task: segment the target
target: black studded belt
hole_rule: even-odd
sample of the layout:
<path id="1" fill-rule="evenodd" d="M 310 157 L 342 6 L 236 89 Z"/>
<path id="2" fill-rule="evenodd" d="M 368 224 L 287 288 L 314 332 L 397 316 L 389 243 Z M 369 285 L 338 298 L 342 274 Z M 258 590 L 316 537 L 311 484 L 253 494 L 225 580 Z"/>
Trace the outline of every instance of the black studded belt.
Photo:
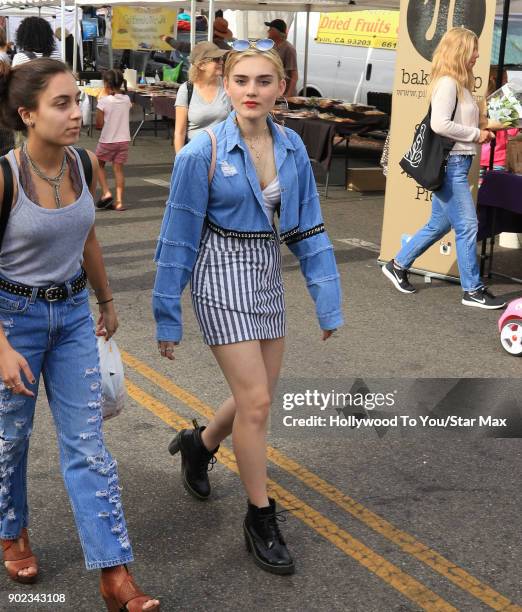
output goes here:
<path id="1" fill-rule="evenodd" d="M 41 287 L 37 288 L 37 298 L 44 299 L 49 302 L 52 302 L 66 299 L 69 294 L 67 286 L 64 284 L 60 285 L 54 285 L 47 287 Z M 31 297 L 35 288 L 28 286 L 15 283 L 0 278 L 0 289 L 17 296 L 26 297 Z M 87 284 L 87 276 L 83 268 L 81 274 L 70 284 L 71 288 L 71 292 L 74 296 L 84 290 Z"/>

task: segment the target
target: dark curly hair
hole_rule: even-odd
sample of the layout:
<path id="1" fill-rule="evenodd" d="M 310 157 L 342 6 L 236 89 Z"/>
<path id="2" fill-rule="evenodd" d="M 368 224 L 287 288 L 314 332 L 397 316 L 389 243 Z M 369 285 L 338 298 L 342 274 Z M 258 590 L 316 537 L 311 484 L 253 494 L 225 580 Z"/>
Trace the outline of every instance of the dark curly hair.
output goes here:
<path id="1" fill-rule="evenodd" d="M 45 19 L 36 16 L 32 16 L 26 18 L 21 22 L 16 34 L 16 45 L 19 49 L 36 53 L 41 53 L 44 57 L 49 57 L 55 49 L 55 42 L 53 33 L 50 25 Z"/>

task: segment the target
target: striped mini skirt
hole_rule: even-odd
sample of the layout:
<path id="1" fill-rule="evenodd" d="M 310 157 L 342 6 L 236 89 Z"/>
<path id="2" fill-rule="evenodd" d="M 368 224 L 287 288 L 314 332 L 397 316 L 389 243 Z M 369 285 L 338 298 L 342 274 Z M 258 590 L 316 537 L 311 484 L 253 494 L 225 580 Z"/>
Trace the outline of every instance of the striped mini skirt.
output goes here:
<path id="1" fill-rule="evenodd" d="M 206 344 L 211 345 L 222 345 L 251 340 L 276 339 L 285 336 L 285 313 L 280 248 L 278 239 L 224 237 L 206 227 L 204 231 L 198 255 L 191 279 L 191 293 L 194 310 Z"/>

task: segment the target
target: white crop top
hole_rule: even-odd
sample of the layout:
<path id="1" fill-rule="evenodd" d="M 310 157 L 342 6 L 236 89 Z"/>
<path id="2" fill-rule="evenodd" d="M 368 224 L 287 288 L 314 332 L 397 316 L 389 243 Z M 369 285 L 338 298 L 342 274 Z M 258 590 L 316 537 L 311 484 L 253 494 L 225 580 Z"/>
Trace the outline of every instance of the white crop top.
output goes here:
<path id="1" fill-rule="evenodd" d="M 270 222 L 273 226 L 275 210 L 280 203 L 281 196 L 280 191 L 280 186 L 278 176 L 276 175 L 272 182 L 267 185 L 262 191 L 265 209 Z"/>

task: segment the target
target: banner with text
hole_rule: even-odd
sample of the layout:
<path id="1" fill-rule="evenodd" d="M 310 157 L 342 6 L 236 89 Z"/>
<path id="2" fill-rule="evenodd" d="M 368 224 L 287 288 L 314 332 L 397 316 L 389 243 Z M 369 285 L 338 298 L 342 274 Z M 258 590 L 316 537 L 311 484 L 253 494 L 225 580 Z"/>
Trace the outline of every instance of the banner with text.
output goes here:
<path id="1" fill-rule="evenodd" d="M 156 7 L 148 8 L 125 6 L 114 6 L 112 22 L 112 47 L 116 49 L 145 50 L 171 50 L 170 46 L 159 37 L 162 35 L 171 35 L 177 16 L 177 11 L 169 8 Z"/>
<path id="2" fill-rule="evenodd" d="M 369 10 L 360 11 L 333 13 L 321 13 L 316 38 L 317 43 L 337 44 L 370 48 L 395 49 L 397 44 L 399 17 L 399 11 Z"/>
<path id="3" fill-rule="evenodd" d="M 396 62 L 392 109 L 389 158 L 380 259 L 386 261 L 394 257 L 403 244 L 427 222 L 431 213 L 431 192 L 421 187 L 400 168 L 399 161 L 411 145 L 415 127 L 426 114 L 429 104 L 427 94 L 432 55 L 443 34 L 450 28 L 463 26 L 478 34 L 480 57 L 474 69 L 475 79 L 474 96 L 479 100 L 483 98 L 487 88 L 495 10 L 495 3 L 484 0 L 462 0 L 457 3 L 431 1 L 427 4 L 422 0 L 401 0 L 400 13 L 399 37 Z M 415 261 L 413 269 L 458 278 L 458 268 L 456 262 L 455 237 L 452 231 Z M 476 199 L 478 176 L 478 160 L 469 174 L 473 194 Z M 448 11 L 453 6 L 453 12 Z"/>

